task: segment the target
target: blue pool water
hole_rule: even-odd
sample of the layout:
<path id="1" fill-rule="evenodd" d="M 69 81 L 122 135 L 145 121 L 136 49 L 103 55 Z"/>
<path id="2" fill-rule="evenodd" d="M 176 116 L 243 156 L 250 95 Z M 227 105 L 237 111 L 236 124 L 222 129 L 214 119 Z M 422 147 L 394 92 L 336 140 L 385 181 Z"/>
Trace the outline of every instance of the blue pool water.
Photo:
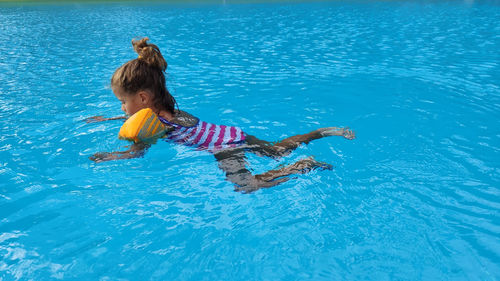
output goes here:
<path id="1" fill-rule="evenodd" d="M 496 2 L 450 1 L 338 1 L 329 3 L 210 5 L 124 4 L 0 5 L 0 280 L 362 280 L 500 280 L 500 7 Z M 169 64 L 168 85 L 181 108 L 209 122 L 241 126 L 247 133 L 272 141 L 326 126 L 350 126 L 358 133 L 355 141 L 334 137 L 317 140 L 279 161 L 249 155 L 250 166 L 256 174 L 312 155 L 335 166 L 332 171 L 313 171 L 276 187 L 249 194 L 235 193 L 211 154 L 162 141 L 153 146 L 143 158 L 95 164 L 87 158 L 95 152 L 121 150 L 128 144 L 116 138 L 121 122 L 85 124 L 84 119 L 93 115 L 120 116 L 120 105 L 110 90 L 109 79 L 115 68 L 135 56 L 129 41 L 135 36 L 147 36 L 161 48 Z"/>

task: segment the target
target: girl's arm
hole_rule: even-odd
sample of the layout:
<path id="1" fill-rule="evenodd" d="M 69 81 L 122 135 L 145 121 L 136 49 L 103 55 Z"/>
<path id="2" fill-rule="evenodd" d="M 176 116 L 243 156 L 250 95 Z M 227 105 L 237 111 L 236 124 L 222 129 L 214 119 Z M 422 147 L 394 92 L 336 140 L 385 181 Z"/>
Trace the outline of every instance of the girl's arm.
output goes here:
<path id="1" fill-rule="evenodd" d="M 86 123 L 92 123 L 105 121 L 114 120 L 124 120 L 128 118 L 126 116 L 122 116 L 107 118 L 102 117 L 104 116 L 94 116 L 85 119 Z"/>
<path id="2" fill-rule="evenodd" d="M 139 143 L 135 143 L 131 145 L 129 149 L 125 151 L 109 152 L 102 152 L 96 153 L 92 156 L 88 158 L 97 163 L 107 161 L 122 159 L 128 159 L 142 157 L 146 151 L 151 145 L 140 142 Z"/>

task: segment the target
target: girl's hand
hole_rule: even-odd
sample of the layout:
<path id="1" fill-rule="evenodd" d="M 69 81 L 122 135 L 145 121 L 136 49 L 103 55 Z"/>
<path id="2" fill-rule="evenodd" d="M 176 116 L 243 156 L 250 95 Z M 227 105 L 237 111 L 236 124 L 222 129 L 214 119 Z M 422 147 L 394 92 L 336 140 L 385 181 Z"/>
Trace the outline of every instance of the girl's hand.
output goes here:
<path id="1" fill-rule="evenodd" d="M 87 123 L 93 123 L 97 122 L 106 121 L 106 119 L 101 116 L 94 116 L 92 117 L 86 118 L 85 121 Z"/>
<path id="2" fill-rule="evenodd" d="M 97 163 L 107 161 L 122 159 L 130 159 L 134 158 L 141 157 L 145 154 L 146 150 L 152 145 L 140 142 L 132 144 L 128 150 L 124 151 L 106 152 L 102 152 L 96 153 L 92 156 L 89 157 L 89 159 Z"/>
<path id="3" fill-rule="evenodd" d="M 101 153 L 95 153 L 93 156 L 89 157 L 89 159 L 97 163 L 101 162 L 114 160 L 119 159 L 119 156 L 115 153 L 103 152 L 99 152 Z"/>
<path id="4" fill-rule="evenodd" d="M 92 123 L 105 121 L 114 120 L 126 119 L 126 117 L 125 116 L 113 117 L 109 118 L 105 118 L 102 116 L 94 116 L 86 119 L 85 120 L 86 123 Z"/>

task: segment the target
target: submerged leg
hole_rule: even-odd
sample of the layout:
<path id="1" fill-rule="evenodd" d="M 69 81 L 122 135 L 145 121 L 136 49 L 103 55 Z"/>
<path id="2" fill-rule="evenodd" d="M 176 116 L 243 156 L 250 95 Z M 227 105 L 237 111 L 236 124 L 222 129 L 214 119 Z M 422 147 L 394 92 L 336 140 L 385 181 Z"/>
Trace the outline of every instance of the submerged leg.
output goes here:
<path id="1" fill-rule="evenodd" d="M 348 128 L 328 127 L 318 129 L 306 134 L 292 136 L 275 143 L 268 142 L 257 138 L 253 136 L 247 136 L 246 142 L 249 146 L 249 150 L 259 155 L 262 155 L 274 158 L 279 158 L 287 155 L 302 144 L 307 144 L 313 140 L 329 136 L 343 136 L 343 137 L 351 140 L 355 138 L 355 133 Z"/>
<path id="2" fill-rule="evenodd" d="M 219 166 L 226 174 L 226 178 L 237 186 L 234 191 L 240 191 L 247 193 L 263 188 L 272 187 L 288 180 L 287 178 L 281 179 L 274 181 L 265 181 L 252 174 L 246 167 L 247 163 L 244 150 L 242 149 L 230 149 L 221 151 L 214 154 Z"/>
<path id="3" fill-rule="evenodd" d="M 262 174 L 254 175 L 248 170 L 246 166 L 247 162 L 244 153 L 244 149 L 234 149 L 232 150 L 226 150 L 214 154 L 218 162 L 219 166 L 226 174 L 227 179 L 237 185 L 235 191 L 241 191 L 245 193 L 250 193 L 261 188 L 268 188 L 289 180 L 288 176 L 295 174 L 303 174 L 317 168 L 326 169 L 332 169 L 331 165 L 314 160 L 312 157 L 300 160 L 290 165 L 274 170 L 268 171 Z"/>
<path id="4" fill-rule="evenodd" d="M 300 160 L 294 163 L 276 170 L 271 170 L 267 172 L 254 176 L 261 180 L 268 181 L 272 181 L 280 178 L 289 176 L 293 174 L 304 174 L 309 172 L 318 168 L 325 170 L 325 169 L 330 170 L 333 168 L 330 164 L 322 162 L 317 161 L 312 156 L 305 159 Z"/>

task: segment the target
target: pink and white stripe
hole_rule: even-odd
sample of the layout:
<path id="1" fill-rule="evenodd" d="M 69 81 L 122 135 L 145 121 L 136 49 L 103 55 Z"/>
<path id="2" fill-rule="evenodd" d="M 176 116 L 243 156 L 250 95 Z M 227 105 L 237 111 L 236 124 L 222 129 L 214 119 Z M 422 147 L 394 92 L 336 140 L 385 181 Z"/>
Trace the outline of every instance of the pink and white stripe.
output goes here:
<path id="1" fill-rule="evenodd" d="M 239 127 L 212 124 L 200 120 L 197 125 L 193 127 L 184 127 L 176 124 L 172 124 L 176 129 L 168 134 L 167 138 L 178 143 L 192 146 L 196 146 L 201 149 L 206 149 L 212 151 L 220 150 L 220 149 L 237 146 L 241 142 L 245 140 L 245 135 Z"/>

